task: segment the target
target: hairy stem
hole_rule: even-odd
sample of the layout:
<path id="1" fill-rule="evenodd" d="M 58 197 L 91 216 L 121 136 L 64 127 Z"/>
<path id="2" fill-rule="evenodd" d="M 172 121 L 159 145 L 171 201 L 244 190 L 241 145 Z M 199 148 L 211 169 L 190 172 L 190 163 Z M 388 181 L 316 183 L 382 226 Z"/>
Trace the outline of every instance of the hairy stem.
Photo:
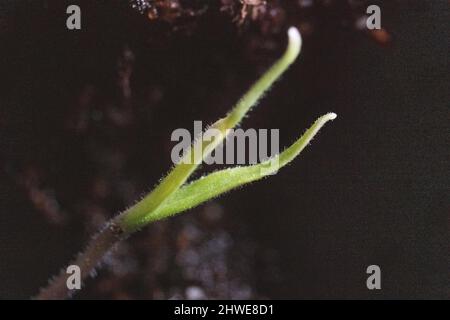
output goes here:
<path id="1" fill-rule="evenodd" d="M 226 136 L 228 130 L 238 125 L 248 112 L 281 75 L 296 60 L 301 48 L 301 38 L 297 29 L 291 27 L 288 32 L 289 43 L 286 50 L 282 57 L 275 62 L 247 92 L 227 115 L 211 126 L 221 132 L 220 138 L 209 142 L 199 140 L 195 141 L 184 157 L 190 160 L 186 164 L 182 162 L 176 165 L 154 190 L 137 203 L 109 222 L 90 242 L 84 252 L 80 253 L 70 265 L 76 265 L 80 268 L 82 281 L 86 279 L 101 262 L 103 258 L 115 244 L 154 220 L 152 214 L 162 207 L 170 198 L 174 196 L 200 164 L 220 143 Z M 48 286 L 41 290 L 36 299 L 62 299 L 68 297 L 75 292 L 67 288 L 67 280 L 69 276 L 64 268 L 57 276 L 50 280 Z M 196 147 L 201 149 L 200 155 L 195 152 Z"/>
<path id="2" fill-rule="evenodd" d="M 128 234 L 123 231 L 114 219 L 107 223 L 107 225 L 97 234 L 91 240 L 84 251 L 79 254 L 73 262 L 68 265 L 77 265 L 81 271 L 81 280 L 84 281 L 88 276 L 92 274 L 95 268 L 99 266 L 103 258 L 111 249 L 114 245 L 128 236 Z M 49 283 L 47 287 L 43 288 L 35 298 L 36 300 L 63 299 L 72 296 L 76 291 L 68 289 L 67 280 L 70 275 L 66 273 L 66 269 L 62 269 L 59 274 L 49 280 Z"/>

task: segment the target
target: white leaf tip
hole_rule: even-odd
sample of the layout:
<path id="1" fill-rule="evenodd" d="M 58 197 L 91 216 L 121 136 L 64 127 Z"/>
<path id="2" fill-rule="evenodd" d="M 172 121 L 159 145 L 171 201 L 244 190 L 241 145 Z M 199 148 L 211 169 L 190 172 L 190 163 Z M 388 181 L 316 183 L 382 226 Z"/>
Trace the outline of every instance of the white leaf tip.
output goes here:
<path id="1" fill-rule="evenodd" d="M 327 117 L 329 120 L 333 120 L 337 118 L 337 114 L 333 112 L 330 113 L 329 114 L 328 112 Z"/>
<path id="2" fill-rule="evenodd" d="M 290 27 L 288 30 L 288 36 L 290 41 L 299 42 L 303 41 L 302 40 L 302 36 L 301 38 L 300 33 L 296 27 Z"/>
<path id="3" fill-rule="evenodd" d="M 299 30 L 295 27 L 290 27 L 288 30 L 288 50 L 292 55 L 292 60 L 294 60 L 298 55 L 300 51 L 302 43 L 302 39 Z"/>

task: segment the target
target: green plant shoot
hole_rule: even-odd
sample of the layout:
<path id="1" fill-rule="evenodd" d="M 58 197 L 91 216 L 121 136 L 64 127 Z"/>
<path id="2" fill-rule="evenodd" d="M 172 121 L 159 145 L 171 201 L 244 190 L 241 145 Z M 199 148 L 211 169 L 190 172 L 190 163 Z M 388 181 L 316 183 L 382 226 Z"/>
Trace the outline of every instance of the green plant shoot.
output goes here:
<path id="1" fill-rule="evenodd" d="M 289 43 L 284 54 L 249 90 L 238 102 L 234 108 L 223 118 L 214 123 L 209 129 L 214 129 L 217 134 L 210 140 L 197 138 L 180 160 L 156 188 L 133 206 L 123 212 L 115 218 L 109 221 L 101 231 L 91 239 L 85 250 L 77 256 L 73 263 L 83 270 L 82 277 L 86 278 L 99 264 L 105 255 L 115 244 L 149 223 L 162 219 L 189 209 L 220 195 L 232 189 L 275 173 L 299 155 L 325 123 L 336 118 L 336 114 L 329 113 L 319 118 L 296 142 L 279 154 L 258 164 L 227 169 L 214 172 L 190 183 L 186 183 L 190 176 L 220 143 L 224 140 L 231 129 L 238 125 L 250 110 L 281 75 L 295 60 L 300 52 L 302 40 L 297 28 L 290 28 L 288 32 Z M 60 273 L 49 282 L 48 286 L 42 289 L 36 299 L 60 299 L 71 295 L 74 291 L 67 288 L 66 282 L 68 275 L 63 268 Z"/>
<path id="2" fill-rule="evenodd" d="M 272 65 L 238 102 L 234 108 L 223 118 L 214 123 L 210 128 L 217 129 L 220 134 L 209 141 L 201 139 L 196 140 L 183 156 L 181 160 L 157 186 L 154 190 L 133 206 L 122 213 L 118 220 L 120 227 L 127 233 L 131 233 L 151 222 L 170 216 L 198 205 L 225 192 L 244 184 L 260 179 L 267 175 L 272 174 L 292 160 L 298 155 L 326 122 L 337 117 L 333 112 L 319 118 L 306 133 L 282 153 L 271 159 L 262 163 L 250 166 L 233 168 L 213 173 L 189 184 L 185 185 L 187 180 L 205 158 L 226 138 L 228 131 L 238 125 L 245 116 L 277 79 L 283 74 L 299 55 L 301 48 L 302 40 L 297 28 L 291 27 L 288 31 L 288 46 L 282 57 Z M 278 166 L 273 166 L 274 161 Z"/>

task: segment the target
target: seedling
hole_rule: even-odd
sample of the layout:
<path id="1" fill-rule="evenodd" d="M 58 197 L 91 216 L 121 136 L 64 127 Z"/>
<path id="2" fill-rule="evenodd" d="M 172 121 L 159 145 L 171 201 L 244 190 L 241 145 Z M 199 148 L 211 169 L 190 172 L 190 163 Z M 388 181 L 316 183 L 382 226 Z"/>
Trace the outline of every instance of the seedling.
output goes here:
<path id="1" fill-rule="evenodd" d="M 295 158 L 305 148 L 326 122 L 336 118 L 336 114 L 330 113 L 322 116 L 294 143 L 281 153 L 261 163 L 247 166 L 235 167 L 214 172 L 187 184 L 187 180 L 205 158 L 226 138 L 228 131 L 238 125 L 244 117 L 287 68 L 294 62 L 300 52 L 302 41 L 298 30 L 292 27 L 288 31 L 288 46 L 282 57 L 272 65 L 238 102 L 234 108 L 223 118 L 210 126 L 218 132 L 212 140 L 197 139 L 182 157 L 190 161 L 180 161 L 151 192 L 138 202 L 108 222 L 105 226 L 90 242 L 84 252 L 80 253 L 71 265 L 78 265 L 81 271 L 81 278 L 85 280 L 101 262 L 105 254 L 117 243 L 148 224 L 188 210 L 239 186 L 261 179 L 276 172 Z M 60 274 L 50 281 L 48 286 L 42 289 L 37 297 L 39 299 L 61 299 L 69 296 L 75 291 L 68 289 L 66 282 L 68 275 L 64 268 Z"/>

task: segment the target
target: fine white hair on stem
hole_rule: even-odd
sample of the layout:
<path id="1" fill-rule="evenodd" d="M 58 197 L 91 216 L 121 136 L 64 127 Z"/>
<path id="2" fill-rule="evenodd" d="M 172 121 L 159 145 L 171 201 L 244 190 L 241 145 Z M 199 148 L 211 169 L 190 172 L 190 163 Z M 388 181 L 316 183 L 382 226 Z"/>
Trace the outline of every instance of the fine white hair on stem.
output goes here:
<path id="1" fill-rule="evenodd" d="M 83 252 L 79 254 L 72 264 L 78 265 L 82 273 L 82 280 L 86 279 L 100 263 L 115 244 L 123 240 L 147 224 L 187 210 L 237 187 L 260 179 L 274 173 L 297 157 L 319 131 L 327 122 L 336 118 L 336 113 L 328 113 L 316 120 L 306 132 L 290 146 L 272 159 L 258 164 L 240 167 L 236 167 L 214 172 L 188 184 L 186 182 L 199 165 L 197 161 L 190 163 L 178 163 L 161 182 L 152 191 L 135 204 L 108 222 L 103 228 L 91 241 Z M 207 142 L 197 139 L 185 155 L 189 160 L 193 154 L 195 160 L 204 160 L 219 144 L 226 136 L 228 130 L 236 127 L 258 101 L 273 85 L 297 58 L 300 52 L 302 44 L 302 39 L 299 32 L 294 26 L 288 29 L 288 44 L 284 53 L 249 89 L 225 117 L 218 120 L 210 127 L 219 130 L 221 134 L 219 139 Z M 63 268 L 59 275 L 44 288 L 40 292 L 36 299 L 59 299 L 70 296 L 74 291 L 67 287 L 68 274 Z M 195 151 L 196 146 L 202 148 L 199 156 Z M 274 167 L 272 160 L 277 160 Z"/>

